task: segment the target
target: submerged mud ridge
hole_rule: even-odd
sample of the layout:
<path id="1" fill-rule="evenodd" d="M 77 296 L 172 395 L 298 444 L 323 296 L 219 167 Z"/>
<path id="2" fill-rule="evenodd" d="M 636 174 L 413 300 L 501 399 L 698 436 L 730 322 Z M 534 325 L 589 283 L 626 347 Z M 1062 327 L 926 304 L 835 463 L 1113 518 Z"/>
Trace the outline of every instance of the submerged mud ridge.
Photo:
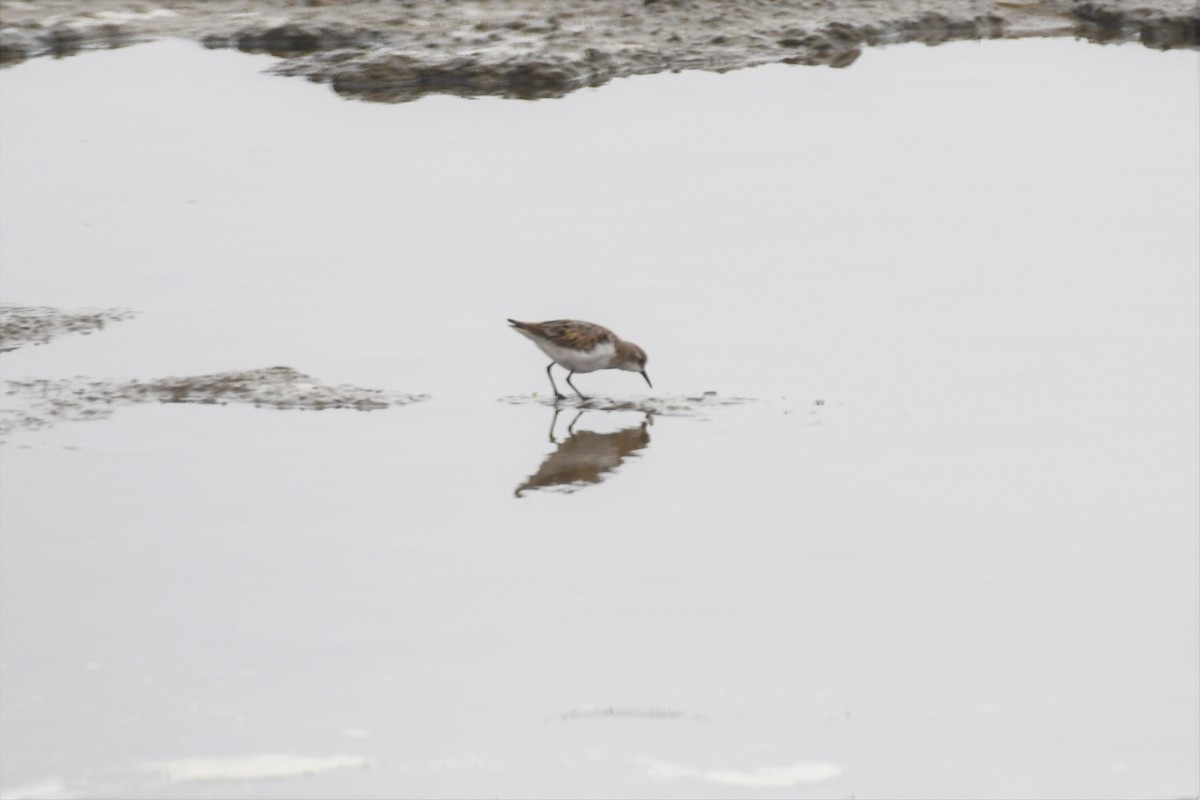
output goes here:
<path id="1" fill-rule="evenodd" d="M 489 95 L 528 99 L 554 97 L 624 76 L 690 69 L 721 71 L 769 63 L 849 66 L 865 47 L 915 41 L 933 44 L 966 39 L 1074 36 L 1098 42 L 1136 41 L 1160 49 L 1200 47 L 1200 11 L 1193 0 L 977 0 L 968 4 L 952 0 L 567 0 L 340 0 L 141 0 L 135 3 L 118 0 L 0 0 L 0 64 L 46 55 L 60 56 L 168 37 L 188 38 L 213 48 L 233 48 L 280 57 L 274 71 L 329 84 L 342 95 L 373 101 L 402 102 L 430 94 Z"/>
<path id="2" fill-rule="evenodd" d="M 403 405 L 427 399 L 426 395 L 392 393 L 346 385 L 330 386 L 288 367 L 273 367 L 264 369 L 152 380 L 107 381 L 86 378 L 13 380 L 6 381 L 4 409 L 0 409 L 0 438 L 17 430 L 43 428 L 60 422 L 104 419 L 123 406 L 146 402 L 217 404 L 240 403 L 280 409 L 353 409 L 367 411 Z"/>
<path id="3" fill-rule="evenodd" d="M 131 319 L 136 313 L 128 309 L 112 309 L 69 311 L 47 307 L 0 304 L 0 353 L 13 351 L 23 346 L 45 344 L 61 335 L 73 333 L 89 334 L 103 329 L 107 323 Z"/>
<path id="4" fill-rule="evenodd" d="M 702 714 L 689 713 L 670 707 L 608 707 L 591 707 L 569 710 L 557 715 L 557 718 L 566 721 L 597 719 L 631 719 L 654 720 L 677 720 L 684 719 L 707 720 L 709 716 Z"/>
<path id="5" fill-rule="evenodd" d="M 540 405 L 557 409 L 564 409 L 604 411 L 626 411 L 637 412 L 652 416 L 702 416 L 708 409 L 756 402 L 751 398 L 720 395 L 713 390 L 694 395 L 678 395 L 655 397 L 624 399 L 593 397 L 586 400 L 570 399 L 562 401 L 548 395 L 520 395 L 501 398 L 500 402 L 515 405 Z"/>

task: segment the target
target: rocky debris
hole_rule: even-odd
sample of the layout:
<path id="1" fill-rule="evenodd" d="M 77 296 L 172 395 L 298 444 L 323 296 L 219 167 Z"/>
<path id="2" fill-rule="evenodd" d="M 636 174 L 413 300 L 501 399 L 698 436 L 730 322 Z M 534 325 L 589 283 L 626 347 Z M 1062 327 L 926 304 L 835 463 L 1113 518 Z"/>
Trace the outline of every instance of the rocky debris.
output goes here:
<path id="1" fill-rule="evenodd" d="M 336 53 L 286 61 L 271 70 L 277 74 L 306 76 L 315 81 L 328 81 L 339 94 L 365 100 L 381 102 L 405 102 L 429 94 L 449 94 L 467 97 L 487 95 L 524 99 L 559 97 L 581 87 L 606 82 L 610 76 L 593 69 L 586 59 L 573 60 L 555 57 L 531 63 L 515 63 L 472 56 L 462 56 L 439 62 L 433 62 L 398 53 L 378 52 L 360 58 L 340 59 Z"/>
<path id="2" fill-rule="evenodd" d="M 202 44 L 211 49 L 232 47 L 248 53 L 265 53 L 282 58 L 288 58 L 319 51 L 331 51 L 349 48 L 368 48 L 380 41 L 381 37 L 374 32 L 358 30 L 342 25 L 319 25 L 305 26 L 292 23 L 265 28 L 252 27 L 227 36 L 209 35 L 202 38 Z"/>
<path id="3" fill-rule="evenodd" d="M 85 378 L 13 380 L 6 381 L 6 400 L 0 412 L 0 438 L 17 430 L 42 428 L 65 421 L 93 420 L 108 417 L 119 407 L 146 402 L 215 404 L 242 403 L 268 408 L 320 410 L 331 409 L 377 410 L 427 400 L 427 395 L 401 394 L 346 385 L 329 386 L 288 366 L 263 369 L 151 380 L 110 381 Z"/>
<path id="4" fill-rule="evenodd" d="M 48 307 L 23 306 L 11 304 L 0 304 L 0 352 L 9 352 L 26 345 L 42 345 L 61 335 L 72 333 L 89 334 L 102 329 L 110 322 L 127 320 L 137 315 L 132 310 L 119 308 L 70 312 Z"/>
<path id="5" fill-rule="evenodd" d="M 1116 5 L 1091 2 L 1077 2 L 1072 10 L 1077 21 L 1075 32 L 1076 36 L 1100 43 L 1131 41 L 1139 41 L 1147 47 L 1163 50 L 1182 48 L 1194 48 L 1200 45 L 1200 5 L 1193 6 L 1193 15 L 1177 15 L 1165 13 L 1160 9 L 1144 7 L 1128 8 Z"/>
<path id="6" fill-rule="evenodd" d="M 1101 43 L 1135 41 L 1160 49 L 1200 47 L 1200 7 L 1191 0 L 1147 0 L 1134 7 L 1126 0 L 885 0 L 657 0 L 400 0 L 394 3 L 371 0 L 53 0 L 0 0 L 0 65 L 38 56 L 67 56 L 83 49 L 115 47 L 165 37 L 190 38 L 210 47 L 234 48 L 281 58 L 273 71 L 326 83 L 345 96 L 380 102 L 402 102 L 429 94 L 486 95 L 526 99 L 555 97 L 618 77 L 684 69 L 726 70 L 768 63 L 849 66 L 866 47 L 913 41 L 933 45 L 956 40 L 1072 35 Z"/>

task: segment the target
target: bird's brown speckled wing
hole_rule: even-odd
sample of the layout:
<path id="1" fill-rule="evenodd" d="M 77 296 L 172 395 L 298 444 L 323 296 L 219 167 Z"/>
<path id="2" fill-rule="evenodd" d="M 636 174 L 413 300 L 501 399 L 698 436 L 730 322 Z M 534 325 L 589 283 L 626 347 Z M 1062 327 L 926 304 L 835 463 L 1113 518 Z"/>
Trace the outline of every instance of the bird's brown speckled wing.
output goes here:
<path id="1" fill-rule="evenodd" d="M 601 344 L 614 342 L 615 338 L 612 332 L 602 326 L 578 320 L 554 320 L 538 323 L 521 323 L 522 327 L 560 347 L 584 351 L 589 351 Z"/>

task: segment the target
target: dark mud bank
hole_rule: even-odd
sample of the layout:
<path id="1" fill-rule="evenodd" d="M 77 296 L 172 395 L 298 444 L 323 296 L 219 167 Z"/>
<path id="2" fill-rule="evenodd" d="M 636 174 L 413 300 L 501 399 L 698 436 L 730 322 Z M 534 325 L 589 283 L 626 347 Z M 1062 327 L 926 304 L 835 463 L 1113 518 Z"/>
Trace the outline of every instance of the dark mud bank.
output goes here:
<path id="1" fill-rule="evenodd" d="M 427 395 L 411 395 L 346 385 L 328 385 L 288 367 L 273 367 L 263 369 L 161 379 L 116 381 L 87 378 L 10 380 L 5 382 L 4 408 L 0 409 L 0 445 L 6 436 L 17 431 L 43 428 L 63 422 L 105 419 L 122 407 L 144 403 L 172 403 L 222 405 L 239 402 L 265 408 L 310 410 L 345 409 L 368 411 L 404 405 L 428 399 Z"/>
<path id="2" fill-rule="evenodd" d="M 938 44 L 948 41 L 1069 35 L 1101 43 L 1135 41 L 1158 49 L 1200 48 L 1200 10 L 1189 0 L 1153 0 L 1135 5 L 1127 2 L 955 2 L 951 0 L 782 0 L 765 4 L 759 0 L 614 0 L 605 3 L 592 0 L 462 0 L 393 2 L 298 0 L 163 0 L 138 2 L 47 0 L 38 3 L 0 0 L 0 63 L 11 64 L 36 56 L 67 56 L 86 49 L 109 48 L 166 37 L 190 38 L 212 48 L 233 48 L 282 58 L 273 71 L 329 84 L 342 95 L 373 101 L 402 103 L 428 94 L 487 95 L 528 99 L 555 97 L 624 76 L 690 69 L 727 70 L 775 62 L 843 67 L 853 64 L 865 47 L 907 42 Z"/>

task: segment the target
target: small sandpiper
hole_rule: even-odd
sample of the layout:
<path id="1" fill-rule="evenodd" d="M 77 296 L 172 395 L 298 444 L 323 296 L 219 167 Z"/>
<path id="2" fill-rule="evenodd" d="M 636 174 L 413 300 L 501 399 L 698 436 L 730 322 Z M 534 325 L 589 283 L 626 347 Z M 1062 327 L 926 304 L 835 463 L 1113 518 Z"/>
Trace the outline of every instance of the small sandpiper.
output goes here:
<path id="1" fill-rule="evenodd" d="M 536 323 L 507 320 L 514 329 L 534 342 L 553 361 L 546 368 L 556 399 L 566 398 L 557 389 L 551 370 L 556 363 L 569 371 L 566 381 L 582 400 L 588 400 L 573 384 L 571 377 L 575 372 L 586 373 L 604 369 L 618 369 L 640 373 L 652 389 L 652 384 L 646 372 L 647 355 L 639 346 L 621 339 L 606 327 L 579 320 L 556 320 Z"/>

